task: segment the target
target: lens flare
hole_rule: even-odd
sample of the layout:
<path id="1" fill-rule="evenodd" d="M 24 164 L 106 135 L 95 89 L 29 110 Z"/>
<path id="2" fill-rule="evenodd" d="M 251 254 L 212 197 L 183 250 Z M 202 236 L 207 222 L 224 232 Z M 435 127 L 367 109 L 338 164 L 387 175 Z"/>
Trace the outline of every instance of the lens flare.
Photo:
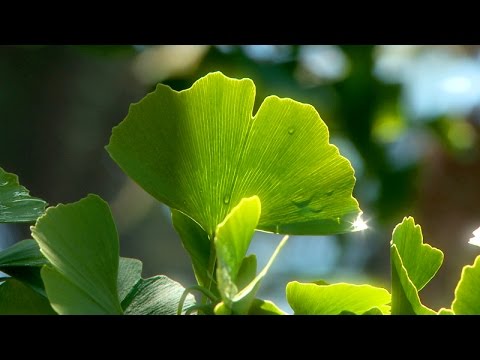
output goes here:
<path id="1" fill-rule="evenodd" d="M 474 231 L 473 232 L 474 237 L 469 239 L 468 243 L 473 245 L 478 246 L 480 247 L 480 227 Z"/>
<path id="2" fill-rule="evenodd" d="M 369 228 L 367 224 L 368 221 L 363 220 L 362 218 L 362 214 L 359 214 L 355 221 L 352 224 L 352 230 L 353 232 L 366 230 L 367 229 Z"/>

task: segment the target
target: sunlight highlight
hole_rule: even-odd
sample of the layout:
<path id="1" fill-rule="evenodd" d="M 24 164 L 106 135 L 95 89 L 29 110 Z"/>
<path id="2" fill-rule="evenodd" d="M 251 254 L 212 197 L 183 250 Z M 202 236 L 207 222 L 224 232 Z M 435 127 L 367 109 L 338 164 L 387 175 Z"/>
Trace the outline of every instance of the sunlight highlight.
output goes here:
<path id="1" fill-rule="evenodd" d="M 473 245 L 478 246 L 480 247 L 480 227 L 474 231 L 473 232 L 474 237 L 469 239 L 468 243 Z"/>
<path id="2" fill-rule="evenodd" d="M 357 218 L 352 224 L 352 230 L 353 232 L 366 230 L 367 229 L 369 228 L 367 224 L 368 221 L 364 221 L 362 218 L 362 213 L 360 213 Z"/>

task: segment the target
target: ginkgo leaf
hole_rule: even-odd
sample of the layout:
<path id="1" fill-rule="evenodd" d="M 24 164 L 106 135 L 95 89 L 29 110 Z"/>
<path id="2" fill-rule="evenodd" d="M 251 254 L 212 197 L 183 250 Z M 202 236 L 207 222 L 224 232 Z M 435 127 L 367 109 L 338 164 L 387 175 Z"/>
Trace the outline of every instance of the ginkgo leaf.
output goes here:
<path id="1" fill-rule="evenodd" d="M 48 299 L 16 279 L 11 278 L 0 284 L 0 315 L 54 315 L 56 314 L 50 305 Z"/>
<path id="2" fill-rule="evenodd" d="M 217 275 L 218 288 L 225 303 L 230 306 L 233 299 L 239 290 L 236 283 L 238 274 L 241 267 L 253 235 L 261 213 L 261 206 L 259 198 L 256 196 L 249 198 L 244 198 L 240 202 L 217 227 L 214 241 L 218 260 Z"/>
<path id="3" fill-rule="evenodd" d="M 288 235 L 284 237 L 277 247 L 267 264 L 260 273 L 256 275 L 256 257 L 245 256 L 252 238 L 257 223 L 261 213 L 261 206 L 260 199 L 256 196 L 244 198 L 240 202 L 217 227 L 214 242 L 218 261 L 217 274 L 217 280 L 218 288 L 225 306 L 234 314 L 247 314 L 250 308 L 261 282 L 267 273 L 277 255 L 288 239 Z M 220 307 L 215 311 L 225 311 Z"/>
<path id="4" fill-rule="evenodd" d="M 0 271 L 1 271 L 21 281 L 42 295 L 46 297 L 43 283 L 39 273 L 42 266 L 48 264 L 48 260 L 41 254 L 39 246 L 34 240 L 29 239 L 27 240 L 23 240 L 15 244 L 4 250 L 0 251 Z"/>
<path id="5" fill-rule="evenodd" d="M 47 295 L 55 311 L 61 314 L 121 314 L 122 310 L 117 293 L 117 284 L 119 257 L 119 243 L 116 228 L 108 204 L 96 195 L 89 195 L 85 198 L 71 204 L 62 204 L 49 208 L 43 216 L 39 218 L 35 226 L 31 227 L 33 237 L 39 245 L 41 251 L 51 265 L 43 266 L 41 273 Z"/>
<path id="6" fill-rule="evenodd" d="M 288 234 L 331 234 L 353 231 L 352 224 L 361 211 L 352 194 L 355 181 L 353 169 L 348 160 L 340 155 L 337 147 L 329 143 L 329 135 L 327 127 L 313 107 L 290 99 L 281 99 L 275 96 L 267 97 L 256 114 L 252 116 L 255 94 L 255 84 L 249 79 L 231 79 L 216 71 L 200 79 L 189 89 L 178 92 L 162 84 L 138 103 L 131 106 L 128 115 L 121 124 L 114 128 L 107 149 L 110 155 L 125 172 L 155 198 L 191 217 L 213 238 L 216 227 L 242 199 L 256 195 L 262 200 L 262 212 L 257 229 Z"/>
<path id="7" fill-rule="evenodd" d="M 368 285 L 357 285 L 344 283 L 340 283 L 328 285 L 318 285 L 314 283 L 302 283 L 294 281 L 287 284 L 286 293 L 289 304 L 297 315 L 337 315 L 343 312 L 355 314 L 362 314 L 374 308 L 379 308 L 382 313 L 389 313 L 390 309 L 388 305 L 392 298 L 386 289 L 375 287 Z"/>
<path id="8" fill-rule="evenodd" d="M 423 237 L 420 225 L 416 225 L 413 217 L 405 217 L 403 222 L 397 225 L 393 231 L 392 240 L 392 244 L 396 244 L 399 254 L 411 280 L 419 292 L 430 280 L 431 280 L 440 267 L 443 261 L 443 255 L 442 251 L 431 246 L 423 243 Z"/>
<path id="9" fill-rule="evenodd" d="M 208 274 L 209 259 L 210 255 L 210 240 L 207 233 L 192 219 L 179 211 L 172 209 L 171 213 L 173 226 L 179 235 L 181 239 L 183 246 L 190 256 L 195 276 L 199 285 L 207 287 L 213 278 L 213 274 Z"/>
<path id="10" fill-rule="evenodd" d="M 33 222 L 41 215 L 44 213 L 47 203 L 40 199 L 30 196 L 28 190 L 19 184 L 18 177 L 14 174 L 9 173 L 0 168 L 0 223 Z"/>
<path id="11" fill-rule="evenodd" d="M 443 254 L 440 250 L 423 243 L 423 238 L 420 225 L 416 225 L 412 217 L 405 217 L 402 222 L 395 227 L 392 236 L 390 256 L 391 256 L 392 294 L 392 314 L 435 314 L 435 312 L 422 304 L 418 293 L 430 280 L 438 270 L 442 263 L 443 259 Z"/>
<path id="12" fill-rule="evenodd" d="M 452 304 L 452 309 L 455 314 L 474 315 L 480 315 L 480 256 L 477 256 L 473 265 L 465 266 L 462 271 L 461 278 L 455 290 L 455 298 Z"/>
<path id="13" fill-rule="evenodd" d="M 136 259 L 126 258 L 120 258 L 118 282 L 118 292 L 122 307 L 125 315 L 173 315 L 177 313 L 178 304 L 185 288 L 175 281 L 163 275 L 158 275 L 144 280 L 141 276 L 143 266 L 142 262 Z M 184 311 L 195 304 L 195 299 L 190 293 L 186 298 L 183 307 Z"/>
<path id="14" fill-rule="evenodd" d="M 396 245 L 392 245 L 391 248 L 392 294 L 392 300 L 391 311 L 392 315 L 432 315 L 436 312 L 422 304 L 418 294 L 418 290 L 409 277 Z"/>

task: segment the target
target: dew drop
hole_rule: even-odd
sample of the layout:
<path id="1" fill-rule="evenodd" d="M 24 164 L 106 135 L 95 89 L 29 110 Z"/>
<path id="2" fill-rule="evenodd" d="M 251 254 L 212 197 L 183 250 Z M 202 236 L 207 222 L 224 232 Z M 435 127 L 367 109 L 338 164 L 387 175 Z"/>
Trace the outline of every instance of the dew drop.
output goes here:
<path id="1" fill-rule="evenodd" d="M 296 130 L 292 127 L 291 126 L 288 130 L 288 133 L 291 135 L 293 135 L 295 131 Z"/>
<path id="2" fill-rule="evenodd" d="M 230 200 L 230 196 L 229 195 L 225 195 L 223 199 L 224 204 L 229 204 Z"/>
<path id="3" fill-rule="evenodd" d="M 326 192 L 325 195 L 329 196 L 333 195 L 334 191 L 335 190 L 330 190 Z"/>
<path id="4" fill-rule="evenodd" d="M 318 207 L 309 207 L 309 210 L 314 213 L 319 213 L 323 211 L 325 207 L 326 206 L 322 206 Z"/>
<path id="5" fill-rule="evenodd" d="M 310 202 L 312 201 L 313 195 L 309 197 L 302 196 L 298 196 L 292 200 L 292 203 L 299 208 L 303 208 L 309 205 Z"/>

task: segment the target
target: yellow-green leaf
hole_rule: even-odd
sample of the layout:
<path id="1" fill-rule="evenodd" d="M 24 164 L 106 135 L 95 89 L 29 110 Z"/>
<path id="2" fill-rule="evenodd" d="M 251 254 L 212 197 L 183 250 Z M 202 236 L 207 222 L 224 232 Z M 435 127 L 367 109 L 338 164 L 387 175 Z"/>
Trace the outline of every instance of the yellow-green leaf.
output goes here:
<path id="1" fill-rule="evenodd" d="M 286 293 L 288 302 L 296 315 L 337 315 L 343 312 L 358 314 L 362 314 L 374 308 L 379 308 L 384 313 L 389 313 L 390 308 L 388 305 L 392 298 L 386 289 L 375 287 L 368 285 L 357 285 L 344 283 L 340 283 L 328 285 L 318 285 L 314 283 L 301 283 L 294 281 L 287 284 Z"/>
<path id="2" fill-rule="evenodd" d="M 256 114 L 252 114 L 255 95 L 255 84 L 249 79 L 232 79 L 217 71 L 200 79 L 189 89 L 178 92 L 162 84 L 138 103 L 131 106 L 128 115 L 120 125 L 114 128 L 107 149 L 110 155 L 126 173 L 155 198 L 191 217 L 212 237 L 217 226 L 242 199 L 258 195 L 262 201 L 262 214 L 258 224 L 258 229 L 287 234 L 331 234 L 353 231 L 352 224 L 360 212 L 358 202 L 351 196 L 355 181 L 353 169 L 348 160 L 341 156 L 337 148 L 329 143 L 329 135 L 327 127 L 313 107 L 290 99 L 281 99 L 275 96 L 267 97 Z"/>
<path id="3" fill-rule="evenodd" d="M 461 278 L 455 290 L 455 298 L 452 304 L 452 309 L 455 314 L 476 315 L 480 315 L 480 256 L 477 256 L 473 265 L 468 265 L 463 268 Z"/>

